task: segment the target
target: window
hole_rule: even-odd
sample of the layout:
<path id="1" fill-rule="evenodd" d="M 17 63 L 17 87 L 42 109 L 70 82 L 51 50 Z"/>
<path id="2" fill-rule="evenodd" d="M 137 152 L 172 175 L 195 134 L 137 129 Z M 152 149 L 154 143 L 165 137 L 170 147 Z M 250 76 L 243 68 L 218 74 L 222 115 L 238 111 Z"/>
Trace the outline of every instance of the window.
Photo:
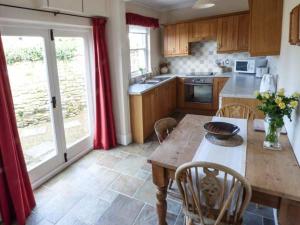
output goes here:
<path id="1" fill-rule="evenodd" d="M 129 35 L 130 51 L 131 71 L 131 75 L 132 77 L 142 75 L 150 72 L 150 60 L 149 53 L 150 55 L 149 46 L 150 46 L 149 41 L 149 28 L 138 26 L 129 26 Z"/>

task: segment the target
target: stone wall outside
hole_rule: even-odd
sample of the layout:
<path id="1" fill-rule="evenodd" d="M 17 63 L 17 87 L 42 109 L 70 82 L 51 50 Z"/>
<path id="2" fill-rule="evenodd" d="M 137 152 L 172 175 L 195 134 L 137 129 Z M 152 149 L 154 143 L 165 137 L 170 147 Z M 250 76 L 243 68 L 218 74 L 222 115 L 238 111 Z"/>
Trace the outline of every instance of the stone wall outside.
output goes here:
<path id="1" fill-rule="evenodd" d="M 9 65 L 8 68 L 10 76 L 10 81 L 14 102 L 16 116 L 19 128 L 23 128 L 42 123 L 49 122 L 51 117 L 50 110 L 50 105 L 51 97 L 48 92 L 47 79 L 45 73 L 37 74 L 37 71 L 42 71 L 45 69 L 42 62 L 28 62 L 26 63 L 17 63 L 13 65 Z M 64 118 L 70 118 L 78 115 L 86 106 L 86 91 L 84 69 L 80 59 L 75 59 L 70 62 L 58 61 L 59 82 L 61 93 L 62 103 Z M 26 74 L 22 73 L 26 70 Z"/>

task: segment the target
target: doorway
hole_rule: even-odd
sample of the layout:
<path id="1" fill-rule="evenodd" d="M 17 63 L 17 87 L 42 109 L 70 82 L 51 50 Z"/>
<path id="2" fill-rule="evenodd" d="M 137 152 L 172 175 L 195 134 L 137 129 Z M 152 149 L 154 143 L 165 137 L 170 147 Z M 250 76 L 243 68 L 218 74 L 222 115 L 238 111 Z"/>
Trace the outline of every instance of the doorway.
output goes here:
<path id="1" fill-rule="evenodd" d="M 43 29 L 28 29 L 12 27 L 4 27 L 2 31 L 2 37 L 13 98 L 17 124 L 27 168 L 32 182 L 36 182 L 81 153 L 92 148 L 93 126 L 92 128 L 93 114 L 89 36 L 89 30 L 75 31 Z"/>

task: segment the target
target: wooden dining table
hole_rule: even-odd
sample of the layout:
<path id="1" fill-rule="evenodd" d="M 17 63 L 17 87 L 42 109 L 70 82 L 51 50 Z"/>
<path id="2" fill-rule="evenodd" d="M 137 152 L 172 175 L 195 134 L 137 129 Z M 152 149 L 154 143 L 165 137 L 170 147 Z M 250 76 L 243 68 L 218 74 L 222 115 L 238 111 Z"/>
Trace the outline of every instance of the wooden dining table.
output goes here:
<path id="1" fill-rule="evenodd" d="M 280 225 L 300 225 L 300 168 L 298 164 L 291 145 L 288 139 L 287 135 L 281 135 L 280 142 L 282 146 L 282 150 L 278 151 L 267 150 L 263 148 L 264 132 L 255 132 L 253 126 L 253 120 L 248 120 L 246 166 L 246 176 L 252 187 L 252 202 L 278 209 L 278 218 Z M 153 182 L 157 188 L 156 196 L 157 200 L 156 204 L 158 217 L 159 225 L 167 225 L 166 219 L 167 207 L 167 203 L 166 199 L 169 180 L 175 178 L 175 173 L 177 168 L 184 163 L 191 162 L 200 144 L 206 133 L 203 127 L 205 123 L 210 122 L 213 117 L 187 114 L 168 137 L 153 153 L 148 159 L 148 162 L 152 164 L 152 168 Z"/>

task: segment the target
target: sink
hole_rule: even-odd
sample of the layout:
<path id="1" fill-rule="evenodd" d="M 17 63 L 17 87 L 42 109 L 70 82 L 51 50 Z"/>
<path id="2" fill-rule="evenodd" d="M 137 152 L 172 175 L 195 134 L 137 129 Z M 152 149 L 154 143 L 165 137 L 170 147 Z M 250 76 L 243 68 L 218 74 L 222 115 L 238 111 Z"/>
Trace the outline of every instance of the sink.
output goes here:
<path id="1" fill-rule="evenodd" d="M 151 80 L 147 80 L 143 83 L 150 84 L 156 84 L 160 82 L 159 80 L 153 79 L 149 79 Z"/>
<path id="2" fill-rule="evenodd" d="M 164 81 L 170 78 L 171 77 L 162 77 L 158 78 L 153 78 L 153 80 L 158 80 L 159 82 Z"/>
<path id="3" fill-rule="evenodd" d="M 161 81 L 157 81 L 149 80 L 144 82 L 146 84 L 157 84 Z"/>
<path id="4" fill-rule="evenodd" d="M 168 77 L 157 77 L 159 78 L 154 78 L 144 81 L 143 84 L 157 84 L 170 78 Z"/>

